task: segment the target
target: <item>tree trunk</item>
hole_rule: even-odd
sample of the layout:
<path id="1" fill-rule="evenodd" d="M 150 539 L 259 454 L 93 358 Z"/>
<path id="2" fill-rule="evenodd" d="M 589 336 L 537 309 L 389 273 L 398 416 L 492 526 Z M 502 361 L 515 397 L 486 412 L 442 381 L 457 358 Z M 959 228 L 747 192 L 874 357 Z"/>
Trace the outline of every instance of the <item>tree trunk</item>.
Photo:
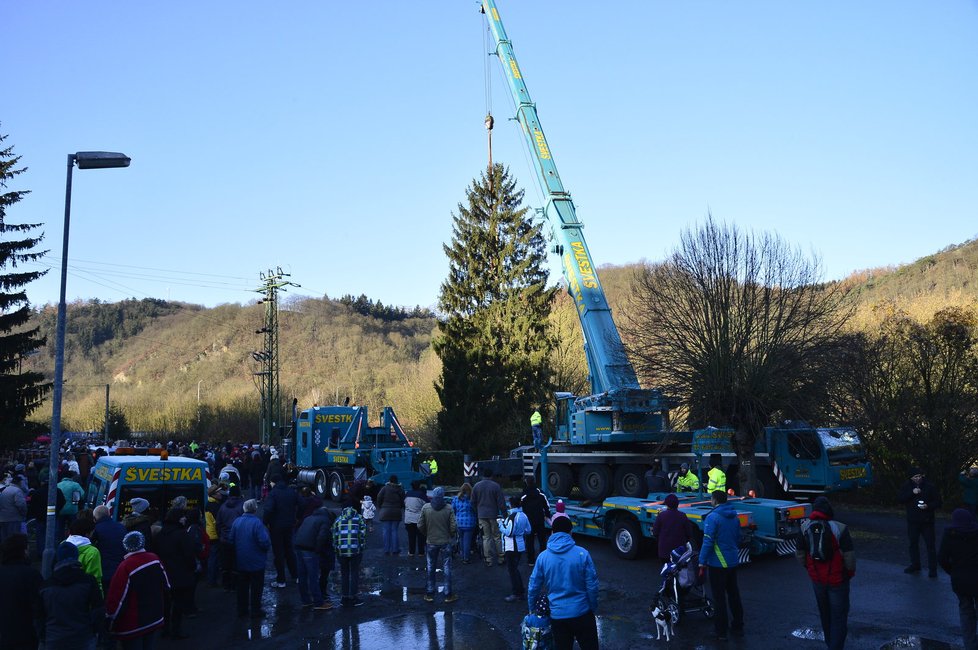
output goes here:
<path id="1" fill-rule="evenodd" d="M 750 489 L 757 492 L 757 477 L 754 447 L 755 437 L 752 432 L 738 428 L 734 437 L 735 449 L 739 463 L 738 474 L 738 487 L 737 494 L 741 496 L 747 495 Z"/>

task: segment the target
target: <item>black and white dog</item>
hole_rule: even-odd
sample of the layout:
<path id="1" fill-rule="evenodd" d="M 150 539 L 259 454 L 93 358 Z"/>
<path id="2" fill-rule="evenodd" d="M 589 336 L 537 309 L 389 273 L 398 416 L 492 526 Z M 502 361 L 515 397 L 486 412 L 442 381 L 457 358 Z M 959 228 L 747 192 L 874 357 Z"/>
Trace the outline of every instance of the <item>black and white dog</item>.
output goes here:
<path id="1" fill-rule="evenodd" d="M 657 597 L 650 606 L 649 611 L 655 622 L 657 627 L 657 640 L 661 640 L 664 634 L 666 642 L 670 641 L 673 632 L 671 615 L 662 599 Z"/>

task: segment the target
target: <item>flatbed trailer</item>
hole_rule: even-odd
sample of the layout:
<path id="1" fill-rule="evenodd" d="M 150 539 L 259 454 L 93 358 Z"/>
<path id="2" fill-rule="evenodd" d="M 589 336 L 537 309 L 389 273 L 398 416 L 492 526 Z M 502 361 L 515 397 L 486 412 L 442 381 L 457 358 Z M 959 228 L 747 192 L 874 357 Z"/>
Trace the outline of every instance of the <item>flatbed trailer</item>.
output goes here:
<path id="1" fill-rule="evenodd" d="M 664 500 L 668 493 L 651 493 L 644 499 L 633 497 L 610 497 L 596 504 L 588 502 L 564 499 L 565 511 L 572 523 L 574 533 L 611 540 L 615 554 L 624 559 L 632 560 L 638 557 L 644 540 L 654 540 L 653 525 L 658 513 L 666 508 Z M 807 504 L 761 498 L 730 496 L 727 500 L 735 509 L 741 527 L 740 562 L 747 563 L 755 556 L 772 553 L 782 556 L 794 554 L 795 540 L 800 531 L 801 522 L 810 515 L 811 506 Z M 700 531 L 704 530 L 705 519 L 713 508 L 711 501 L 706 495 L 695 494 L 678 494 L 679 508 Z"/>

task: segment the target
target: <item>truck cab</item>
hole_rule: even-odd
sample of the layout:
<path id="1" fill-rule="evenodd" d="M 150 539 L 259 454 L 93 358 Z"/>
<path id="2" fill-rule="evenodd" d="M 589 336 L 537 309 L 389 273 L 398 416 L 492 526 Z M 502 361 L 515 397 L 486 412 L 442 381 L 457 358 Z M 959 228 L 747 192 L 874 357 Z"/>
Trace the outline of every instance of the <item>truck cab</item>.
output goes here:
<path id="1" fill-rule="evenodd" d="M 765 438 L 767 450 L 771 457 L 774 475 L 784 492 L 818 494 L 849 490 L 870 485 L 872 480 L 871 467 L 859 435 L 854 429 L 846 427 L 826 428 L 811 427 L 806 422 L 788 422 L 779 426 L 765 428 Z"/>

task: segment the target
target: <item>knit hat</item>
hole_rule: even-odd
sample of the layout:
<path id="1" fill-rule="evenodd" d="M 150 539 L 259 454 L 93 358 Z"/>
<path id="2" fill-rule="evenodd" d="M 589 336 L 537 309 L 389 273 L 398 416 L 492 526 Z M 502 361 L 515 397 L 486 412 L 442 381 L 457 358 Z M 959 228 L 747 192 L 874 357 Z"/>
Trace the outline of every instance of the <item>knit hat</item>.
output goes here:
<path id="1" fill-rule="evenodd" d="M 569 533 L 573 530 L 573 524 L 567 515 L 563 514 L 553 518 L 551 526 L 554 533 L 562 532 Z"/>
<path id="2" fill-rule="evenodd" d="M 565 511 L 565 503 L 560 499 L 559 498 L 556 504 L 556 511 L 559 513 L 564 513 Z"/>
<path id="3" fill-rule="evenodd" d="M 813 512 L 819 512 L 831 518 L 834 518 L 834 510 L 829 500 L 824 496 L 818 496 L 813 502 L 812 508 Z"/>
<path id="4" fill-rule="evenodd" d="M 963 508 L 958 508 L 953 511 L 951 517 L 951 522 L 950 527 L 961 532 L 973 532 L 978 531 L 978 521 L 975 516 L 969 511 Z"/>
<path id="5" fill-rule="evenodd" d="M 665 497 L 664 502 L 667 507 L 671 509 L 677 509 L 679 504 L 678 497 L 674 494 L 670 494 Z"/>
<path id="6" fill-rule="evenodd" d="M 534 601 L 533 608 L 533 613 L 541 617 L 550 615 L 550 605 L 548 597 L 545 595 L 541 595 Z"/>
<path id="7" fill-rule="evenodd" d="M 64 541 L 57 547 L 56 554 L 56 564 L 67 560 L 78 560 L 78 551 L 76 546 L 70 542 Z"/>
<path id="8" fill-rule="evenodd" d="M 680 464 L 680 470 L 687 471 L 689 470 L 689 466 L 688 463 L 684 463 L 686 462 Z"/>
<path id="9" fill-rule="evenodd" d="M 432 508 L 436 511 L 440 510 L 444 507 L 445 503 L 444 498 L 444 487 L 438 487 L 434 489 L 432 496 L 431 503 Z"/>
<path id="10" fill-rule="evenodd" d="M 140 531 L 133 531 L 126 534 L 123 538 L 122 543 L 124 548 L 127 553 L 130 553 L 145 549 L 145 537 Z"/>
<path id="11" fill-rule="evenodd" d="M 144 513 L 150 505 L 146 499 L 136 497 L 129 502 L 134 513 L 140 514 Z"/>

